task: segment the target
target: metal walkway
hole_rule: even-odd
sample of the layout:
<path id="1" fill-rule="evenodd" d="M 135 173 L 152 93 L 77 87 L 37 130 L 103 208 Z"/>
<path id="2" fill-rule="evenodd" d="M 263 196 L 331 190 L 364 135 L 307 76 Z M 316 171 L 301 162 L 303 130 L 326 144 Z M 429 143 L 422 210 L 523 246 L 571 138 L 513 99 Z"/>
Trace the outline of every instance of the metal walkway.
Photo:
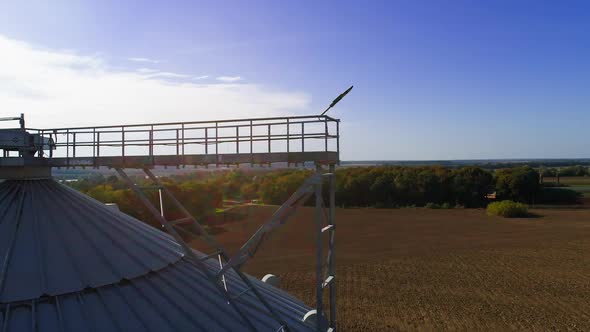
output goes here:
<path id="1" fill-rule="evenodd" d="M 40 129 L 24 128 L 30 134 L 48 138 L 54 142 L 55 150 L 37 152 L 34 156 L 20 154 L 15 151 L 5 151 L 4 157 L 0 159 L 0 166 L 92 167 L 137 168 L 160 166 L 194 166 L 251 164 L 249 165 L 278 163 L 295 164 L 310 163 L 330 164 L 339 163 L 339 120 L 325 115 L 283 117 L 206 121 L 85 127 Z"/>

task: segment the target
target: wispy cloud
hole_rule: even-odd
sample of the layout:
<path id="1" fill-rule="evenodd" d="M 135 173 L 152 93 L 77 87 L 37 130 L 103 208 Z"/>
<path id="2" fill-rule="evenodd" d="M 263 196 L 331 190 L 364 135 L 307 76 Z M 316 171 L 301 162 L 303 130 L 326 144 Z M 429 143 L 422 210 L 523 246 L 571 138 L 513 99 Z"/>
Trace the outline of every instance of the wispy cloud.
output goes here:
<path id="1" fill-rule="evenodd" d="M 158 72 L 159 70 L 151 68 L 140 68 L 136 70 L 137 72 L 145 74 L 149 74 Z"/>
<path id="2" fill-rule="evenodd" d="M 171 73 L 149 68 L 123 71 L 112 69 L 103 58 L 37 48 L 27 43 L 6 38 L 0 35 L 0 104 L 5 113 L 26 113 L 28 126 L 37 127 L 66 126 L 192 120 L 211 120 L 217 118 L 256 117 L 274 116 L 297 113 L 308 107 L 310 100 L 308 94 L 292 91 L 279 91 L 252 83 L 234 84 L 230 81 L 221 80 L 217 83 L 198 83 L 192 75 Z M 183 79 L 171 79 L 180 75 Z"/>
<path id="3" fill-rule="evenodd" d="M 140 68 L 135 71 L 144 75 L 144 77 L 155 78 L 160 78 L 183 79 L 202 80 L 210 77 L 207 75 L 195 76 L 187 74 L 183 74 L 171 72 L 161 71 L 157 69 L 149 68 Z"/>
<path id="4" fill-rule="evenodd" d="M 146 76 L 156 78 L 186 78 L 190 77 L 190 75 L 182 74 L 171 72 L 154 72 Z"/>
<path id="5" fill-rule="evenodd" d="M 137 62 L 151 63 L 156 64 L 161 62 L 160 60 L 150 59 L 151 58 L 137 57 L 130 57 L 132 58 L 127 58 L 127 60 Z"/>
<path id="6" fill-rule="evenodd" d="M 238 76 L 220 76 L 216 78 L 218 81 L 225 82 L 236 82 L 242 80 L 242 77 Z"/>

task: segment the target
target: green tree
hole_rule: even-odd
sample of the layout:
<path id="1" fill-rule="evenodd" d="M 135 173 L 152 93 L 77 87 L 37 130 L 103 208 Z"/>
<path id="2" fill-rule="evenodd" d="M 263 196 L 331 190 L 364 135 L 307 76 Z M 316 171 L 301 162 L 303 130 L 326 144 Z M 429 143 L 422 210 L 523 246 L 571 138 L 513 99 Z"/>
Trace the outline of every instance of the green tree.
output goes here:
<path id="1" fill-rule="evenodd" d="M 488 172 L 478 167 L 469 166 L 458 169 L 453 172 L 453 186 L 456 203 L 463 205 L 466 207 L 479 207 L 483 206 L 487 203 L 486 196 L 488 194 L 493 183 L 493 176 Z"/>
<path id="2" fill-rule="evenodd" d="M 497 170 L 495 173 L 496 183 L 496 191 L 498 199 L 505 199 L 528 203 L 534 203 L 536 197 L 538 197 L 541 189 L 538 172 L 528 166 L 514 168 Z"/>

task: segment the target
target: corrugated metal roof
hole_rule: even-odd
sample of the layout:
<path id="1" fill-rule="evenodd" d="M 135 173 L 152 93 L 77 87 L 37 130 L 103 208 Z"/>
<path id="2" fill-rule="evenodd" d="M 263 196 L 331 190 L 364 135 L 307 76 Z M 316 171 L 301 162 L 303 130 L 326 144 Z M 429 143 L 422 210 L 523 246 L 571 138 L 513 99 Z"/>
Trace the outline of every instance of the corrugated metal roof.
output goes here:
<path id="1" fill-rule="evenodd" d="M 23 180 L 19 181 L 6 181 L 0 184 L 0 302 L 5 302 L 32 299 L 45 295 L 55 295 L 82 290 L 87 287 L 97 287 L 115 283 L 123 279 L 131 279 L 162 268 L 179 260 L 183 255 L 180 246 L 167 235 L 122 213 L 110 210 L 101 203 L 77 192 L 52 180 Z"/>
<path id="2" fill-rule="evenodd" d="M 211 283 L 199 279 L 204 277 L 201 271 L 185 260 L 159 271 L 127 282 L 52 297 L 48 297 L 10 304 L 0 307 L 0 331 L 6 332 L 61 331 L 68 332 L 91 331 L 95 332 L 114 331 L 246 331 L 244 323 L 232 307 L 225 302 Z M 300 319 L 309 309 L 287 294 L 255 280 L 256 286 L 260 289 L 293 331 L 312 331 L 313 328 L 302 323 Z M 246 313 L 259 331 L 277 331 L 278 323 L 270 317 L 252 295 L 246 293 L 238 302 L 239 307 Z M 239 287 L 240 282 L 232 276 L 228 279 L 229 287 Z M 211 268 L 216 267 L 213 260 Z M 236 292 L 244 290 L 240 288 Z"/>
<path id="3" fill-rule="evenodd" d="M 120 212 L 113 211 L 100 203 L 52 180 L 19 180 L 0 183 L 0 332 L 31 331 L 41 332 L 50 331 L 246 331 L 246 324 L 215 286 L 195 264 L 183 256 L 180 246 L 168 235 Z M 287 293 L 252 278 L 253 282 L 293 331 L 313 331 L 312 327 L 301 322 L 302 316 L 311 309 Z M 236 302 L 260 331 L 275 331 L 280 327 L 251 292 L 245 292 L 245 285 L 234 272 L 227 272 L 226 279 L 230 294 L 242 294 Z M 206 266 L 213 271 L 220 270 L 216 259 L 205 261 Z"/>

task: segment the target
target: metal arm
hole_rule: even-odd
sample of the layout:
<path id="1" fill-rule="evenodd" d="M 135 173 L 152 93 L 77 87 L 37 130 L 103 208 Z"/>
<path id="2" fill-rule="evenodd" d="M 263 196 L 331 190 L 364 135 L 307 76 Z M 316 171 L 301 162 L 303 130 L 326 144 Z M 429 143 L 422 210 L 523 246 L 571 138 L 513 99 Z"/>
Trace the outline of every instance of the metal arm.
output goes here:
<path id="1" fill-rule="evenodd" d="M 24 115 L 25 114 L 21 113 L 20 117 L 6 117 L 0 118 L 0 121 L 19 121 L 20 127 L 20 128 L 24 130 L 25 128 L 25 124 Z"/>

